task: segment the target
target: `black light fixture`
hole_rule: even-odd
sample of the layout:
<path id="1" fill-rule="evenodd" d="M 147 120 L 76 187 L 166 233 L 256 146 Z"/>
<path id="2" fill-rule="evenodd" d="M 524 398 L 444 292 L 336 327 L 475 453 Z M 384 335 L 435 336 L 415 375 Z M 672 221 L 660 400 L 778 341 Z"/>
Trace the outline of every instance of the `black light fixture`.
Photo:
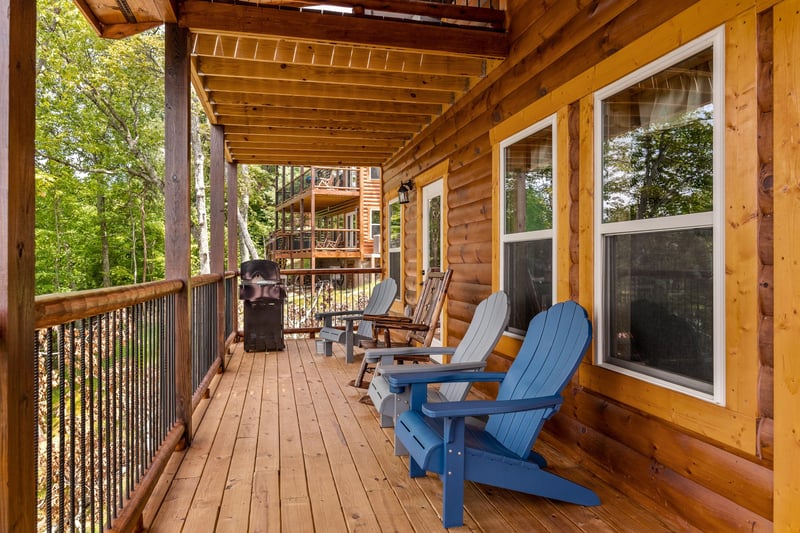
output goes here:
<path id="1" fill-rule="evenodd" d="M 400 204 L 405 204 L 409 203 L 409 192 L 413 189 L 414 185 L 412 180 L 405 181 L 407 182 L 402 182 L 398 190 L 398 200 Z"/>

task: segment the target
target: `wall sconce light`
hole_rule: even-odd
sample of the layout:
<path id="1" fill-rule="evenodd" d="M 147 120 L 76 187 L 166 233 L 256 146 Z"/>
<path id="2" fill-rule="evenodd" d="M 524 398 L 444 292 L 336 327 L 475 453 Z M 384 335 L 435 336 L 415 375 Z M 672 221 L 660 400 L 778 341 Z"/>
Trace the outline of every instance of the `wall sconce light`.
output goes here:
<path id="1" fill-rule="evenodd" d="M 409 192 L 415 187 L 412 180 L 405 181 L 407 182 L 402 182 L 398 190 L 398 200 L 400 204 L 405 204 L 409 203 Z"/>

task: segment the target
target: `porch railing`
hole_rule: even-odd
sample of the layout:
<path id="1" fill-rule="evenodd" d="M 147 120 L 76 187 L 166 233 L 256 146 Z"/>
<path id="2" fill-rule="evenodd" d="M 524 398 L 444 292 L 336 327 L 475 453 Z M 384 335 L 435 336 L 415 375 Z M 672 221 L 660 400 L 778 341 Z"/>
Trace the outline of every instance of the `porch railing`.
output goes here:
<path id="1" fill-rule="evenodd" d="M 37 473 L 39 531 L 97 531 L 109 528 L 130 530 L 185 429 L 176 417 L 176 357 L 171 340 L 175 337 L 174 301 L 183 284 L 179 281 L 164 281 L 132 286 L 39 297 L 36 301 L 36 333 L 34 341 L 35 383 L 38 405 L 35 427 L 38 446 Z M 216 287 L 224 285 L 225 329 L 233 331 L 236 308 L 235 273 L 192 278 L 192 361 L 195 397 L 201 394 L 220 364 L 216 320 L 220 312 Z"/>
<path id="2" fill-rule="evenodd" d="M 352 309 L 363 309 L 375 284 L 380 280 L 381 268 L 323 268 L 321 269 L 282 269 L 281 273 L 287 291 L 286 306 L 284 314 L 284 330 L 286 334 L 306 334 L 319 332 L 323 322 L 315 318 L 316 313 L 327 311 L 336 311 Z M 341 326 L 345 324 L 334 321 L 334 325 Z"/>
<path id="3" fill-rule="evenodd" d="M 310 168 L 290 181 L 276 190 L 276 204 L 282 203 L 313 188 L 327 192 L 359 190 L 359 178 L 358 169 L 353 167 L 343 167 L 341 168 Z"/>
<path id="4" fill-rule="evenodd" d="M 333 228 L 324 228 L 314 230 L 314 249 L 318 252 L 330 252 L 334 251 L 347 252 L 359 251 L 359 229 Z M 271 253 L 300 252 L 310 252 L 312 248 L 311 241 L 312 232 L 307 230 L 293 232 L 285 231 L 274 232 L 269 242 L 269 248 Z"/>

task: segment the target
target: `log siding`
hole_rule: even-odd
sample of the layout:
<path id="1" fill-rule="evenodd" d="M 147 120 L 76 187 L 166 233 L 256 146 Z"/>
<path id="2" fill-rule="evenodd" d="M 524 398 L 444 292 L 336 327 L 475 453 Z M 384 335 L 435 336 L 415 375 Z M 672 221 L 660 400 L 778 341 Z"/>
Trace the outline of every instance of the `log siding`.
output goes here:
<path id="1" fill-rule="evenodd" d="M 586 452 L 587 464 L 599 478 L 618 480 L 632 499 L 682 515 L 687 527 L 708 530 L 763 530 L 773 528 L 773 490 L 772 233 L 772 117 L 774 100 L 772 82 L 772 2 L 680 1 L 596 2 L 584 7 L 563 3 L 540 10 L 521 0 L 510 0 L 508 9 L 511 22 L 511 54 L 502 64 L 384 166 L 384 194 L 437 164 L 449 161 L 447 257 L 454 274 L 448 301 L 450 341 L 461 337 L 471 304 L 499 286 L 499 142 L 551 114 L 557 113 L 558 174 L 561 196 L 556 207 L 559 219 L 558 298 L 575 298 L 593 312 L 594 155 L 593 92 L 718 26 L 726 27 L 725 161 L 727 405 L 718 406 L 593 367 L 589 355 L 560 413 L 548 427 L 552 433 Z M 518 348 L 518 342 L 505 336 L 489 360 L 489 369 L 506 369 Z M 415 251 L 418 219 L 414 208 L 404 209 L 405 251 Z M 406 279 L 416 277 L 417 265 L 406 262 Z"/>

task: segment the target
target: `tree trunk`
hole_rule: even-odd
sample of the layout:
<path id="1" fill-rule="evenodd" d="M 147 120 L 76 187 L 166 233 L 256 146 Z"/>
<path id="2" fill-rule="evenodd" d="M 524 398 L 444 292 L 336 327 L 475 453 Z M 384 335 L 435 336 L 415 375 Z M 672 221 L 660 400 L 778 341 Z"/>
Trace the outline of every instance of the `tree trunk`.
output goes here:
<path id="1" fill-rule="evenodd" d="M 103 287 L 111 287 L 110 272 L 109 247 L 106 218 L 105 197 L 106 196 L 100 195 L 97 200 L 97 207 L 100 230 L 101 242 L 102 269 Z"/>
<path id="2" fill-rule="evenodd" d="M 144 194 L 140 200 L 140 212 L 141 220 L 140 218 L 142 242 L 142 273 L 141 280 L 144 284 L 147 280 L 148 249 L 148 245 L 146 233 L 146 222 L 145 199 Z"/>
<path id="3" fill-rule="evenodd" d="M 243 262 L 252 259 L 259 259 L 259 253 L 250 235 L 247 227 L 247 223 L 241 211 L 237 212 L 241 241 L 243 245 Z"/>
<path id="4" fill-rule="evenodd" d="M 207 211 L 206 204 L 205 169 L 205 158 L 199 132 L 199 119 L 197 114 L 193 113 L 191 119 L 191 145 L 193 157 L 193 172 L 195 191 L 195 203 L 196 215 L 195 236 L 198 246 L 199 265 L 201 274 L 210 274 L 210 260 Z"/>

